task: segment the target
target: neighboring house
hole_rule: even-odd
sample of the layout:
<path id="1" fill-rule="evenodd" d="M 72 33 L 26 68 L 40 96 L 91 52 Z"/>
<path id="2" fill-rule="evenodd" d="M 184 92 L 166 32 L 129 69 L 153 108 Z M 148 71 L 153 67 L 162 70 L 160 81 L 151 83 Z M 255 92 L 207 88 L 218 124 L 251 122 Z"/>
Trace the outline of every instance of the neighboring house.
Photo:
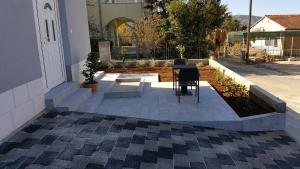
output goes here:
<path id="1" fill-rule="evenodd" d="M 88 22 L 86 4 L 86 0 L 2 0 L 0 7 L 0 19 L 1 23 L 0 30 L 0 75 L 1 79 L 0 86 L 0 141 L 27 122 L 32 119 L 45 109 L 45 96 L 47 92 L 59 85 L 67 81 L 83 81 L 80 72 L 90 50 Z"/>
<path id="2" fill-rule="evenodd" d="M 265 32 L 265 33 L 270 35 L 270 33 L 274 32 L 278 32 L 278 35 L 281 34 L 288 32 L 291 34 L 294 32 L 299 32 L 300 30 L 300 15 L 267 15 L 263 17 L 252 26 L 251 31 L 252 32 Z M 300 56 L 300 37 L 298 36 L 287 36 L 283 35 L 285 36 L 276 36 L 271 38 L 267 35 L 266 38 L 253 41 L 252 42 L 252 47 L 266 49 L 267 53 L 267 54 L 272 55 L 281 56 L 286 55 L 284 56 L 289 55 L 293 56 L 298 55 Z M 282 33 L 279 32 L 284 32 Z"/>
<path id="3" fill-rule="evenodd" d="M 106 39 L 110 40 L 114 42 L 114 44 L 118 46 L 120 40 L 117 29 L 123 24 L 130 23 L 134 23 L 138 21 L 143 17 L 144 13 L 144 0 L 87 0 L 87 5 L 89 22 L 90 30 L 90 36 L 93 38 L 97 38 Z"/>

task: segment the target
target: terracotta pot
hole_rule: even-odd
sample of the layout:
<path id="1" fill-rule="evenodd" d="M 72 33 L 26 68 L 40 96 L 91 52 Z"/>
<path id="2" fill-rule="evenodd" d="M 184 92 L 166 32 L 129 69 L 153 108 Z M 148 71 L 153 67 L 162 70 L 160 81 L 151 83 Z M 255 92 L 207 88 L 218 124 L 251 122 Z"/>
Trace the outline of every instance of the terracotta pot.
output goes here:
<path id="1" fill-rule="evenodd" d="M 95 92 L 97 89 L 98 82 L 94 82 L 96 83 L 82 83 L 82 87 L 84 88 L 88 88 L 92 89 L 92 92 Z"/>

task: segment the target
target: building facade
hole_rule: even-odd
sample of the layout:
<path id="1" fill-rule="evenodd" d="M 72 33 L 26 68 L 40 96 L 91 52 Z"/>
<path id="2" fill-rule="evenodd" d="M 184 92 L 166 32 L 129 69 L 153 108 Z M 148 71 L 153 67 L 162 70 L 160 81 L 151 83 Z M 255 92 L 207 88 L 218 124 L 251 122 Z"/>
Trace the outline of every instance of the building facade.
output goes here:
<path id="1" fill-rule="evenodd" d="M 293 36 L 292 33 L 297 31 L 298 33 L 300 30 L 300 15 L 266 15 L 253 25 L 250 32 L 265 32 L 266 34 L 274 32 L 278 32 L 278 36 L 272 37 L 266 36 L 265 38 L 261 38 L 257 40 L 252 40 L 251 46 L 255 48 L 265 49 L 268 55 L 281 56 L 300 56 L 300 36 Z M 286 32 L 289 32 L 290 36 L 286 36 Z M 279 35 L 282 34 L 282 36 Z"/>
<path id="2" fill-rule="evenodd" d="M 144 0 L 87 0 L 88 16 L 89 20 L 90 32 L 90 36 L 93 38 L 107 39 L 109 40 L 116 41 L 118 34 L 117 28 L 121 25 L 125 23 L 134 23 L 139 21 L 143 17 L 144 13 Z"/>
<path id="3" fill-rule="evenodd" d="M 32 119 L 45 109 L 45 94 L 55 87 L 67 81 L 82 81 L 81 71 L 90 49 L 88 21 L 86 4 L 86 0 L 2 0 L 0 7 L 0 19 L 1 23 L 0 30 L 0 76 L 2 79 L 0 83 L 0 141 L 8 136 L 27 122 Z"/>

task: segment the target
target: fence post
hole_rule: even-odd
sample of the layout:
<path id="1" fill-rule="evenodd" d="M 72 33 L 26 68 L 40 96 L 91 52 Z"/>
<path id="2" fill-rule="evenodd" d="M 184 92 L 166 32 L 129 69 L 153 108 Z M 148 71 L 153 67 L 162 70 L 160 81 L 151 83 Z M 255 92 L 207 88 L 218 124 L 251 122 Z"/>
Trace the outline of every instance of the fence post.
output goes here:
<path id="1" fill-rule="evenodd" d="M 168 54 L 169 55 L 168 47 L 167 44 L 165 48 L 166 53 L 165 54 L 167 60 L 169 58 Z"/>
<path id="2" fill-rule="evenodd" d="M 101 64 L 105 67 L 108 66 L 109 62 L 111 61 L 111 57 L 110 42 L 108 41 L 100 41 L 99 44 L 99 52 Z"/>
<path id="3" fill-rule="evenodd" d="M 139 45 L 136 45 L 136 58 L 138 61 L 139 55 Z"/>
<path id="4" fill-rule="evenodd" d="M 291 47 L 291 53 L 290 57 L 293 57 L 293 52 L 294 40 L 294 36 L 292 36 Z"/>
<path id="5" fill-rule="evenodd" d="M 280 32 L 280 38 L 281 48 L 280 55 L 283 59 L 284 56 L 283 55 L 283 45 L 282 40 L 283 42 L 282 38 L 282 34 Z"/>

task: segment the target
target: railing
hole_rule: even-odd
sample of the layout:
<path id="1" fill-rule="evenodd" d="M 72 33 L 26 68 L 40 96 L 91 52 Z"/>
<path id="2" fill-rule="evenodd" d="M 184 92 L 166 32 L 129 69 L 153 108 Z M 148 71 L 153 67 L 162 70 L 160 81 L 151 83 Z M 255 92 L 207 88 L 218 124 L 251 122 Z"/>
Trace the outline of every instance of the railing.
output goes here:
<path id="1" fill-rule="evenodd" d="M 284 50 L 283 52 L 283 56 L 288 57 L 293 57 L 300 58 L 300 49 L 295 49 L 291 50 Z"/>
<path id="2" fill-rule="evenodd" d="M 116 46 L 112 47 L 112 59 L 115 60 L 123 60 L 124 58 L 127 60 L 145 60 L 149 59 L 164 60 L 178 58 L 180 58 L 180 56 L 176 48 L 177 47 L 167 46 L 162 46 L 155 48 L 144 47 L 128 46 Z M 207 58 L 206 50 L 203 50 L 203 47 L 193 46 L 190 46 L 186 47 L 186 52 L 184 53 L 184 57 L 190 59 L 198 59 Z"/>
<path id="3" fill-rule="evenodd" d="M 293 57 L 300 58 L 300 49 L 287 49 L 283 50 L 277 49 L 266 49 L 266 54 L 270 56 L 275 56 L 283 58 L 288 58 Z"/>

